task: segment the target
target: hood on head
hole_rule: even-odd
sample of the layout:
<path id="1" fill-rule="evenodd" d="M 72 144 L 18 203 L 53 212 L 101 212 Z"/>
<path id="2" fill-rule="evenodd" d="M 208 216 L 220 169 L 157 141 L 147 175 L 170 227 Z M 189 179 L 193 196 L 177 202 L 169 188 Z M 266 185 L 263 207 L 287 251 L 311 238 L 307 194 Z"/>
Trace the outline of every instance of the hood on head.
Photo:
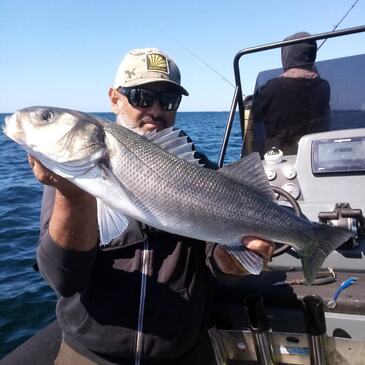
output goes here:
<path id="1" fill-rule="evenodd" d="M 291 68 L 297 68 L 312 69 L 314 63 L 316 58 L 317 49 L 317 45 L 316 41 L 307 41 L 292 45 L 283 47 L 281 50 L 282 64 L 285 71 Z M 311 35 L 307 32 L 299 32 L 285 38 L 284 40 L 289 40 L 302 38 Z"/>

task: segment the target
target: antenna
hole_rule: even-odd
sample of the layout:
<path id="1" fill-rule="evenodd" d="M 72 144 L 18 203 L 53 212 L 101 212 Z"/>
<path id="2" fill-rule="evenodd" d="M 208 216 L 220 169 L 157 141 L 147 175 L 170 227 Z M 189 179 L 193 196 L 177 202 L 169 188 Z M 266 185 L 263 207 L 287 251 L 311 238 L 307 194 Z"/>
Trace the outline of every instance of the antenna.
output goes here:
<path id="1" fill-rule="evenodd" d="M 334 27 L 332 30 L 332 32 L 336 30 L 337 28 L 342 22 L 346 17 L 352 10 L 355 7 L 359 0 L 356 0 L 352 5 L 348 11 L 346 13 Z M 321 43 L 317 49 L 317 52 L 327 40 L 327 39 L 328 38 L 324 39 L 322 43 Z"/>

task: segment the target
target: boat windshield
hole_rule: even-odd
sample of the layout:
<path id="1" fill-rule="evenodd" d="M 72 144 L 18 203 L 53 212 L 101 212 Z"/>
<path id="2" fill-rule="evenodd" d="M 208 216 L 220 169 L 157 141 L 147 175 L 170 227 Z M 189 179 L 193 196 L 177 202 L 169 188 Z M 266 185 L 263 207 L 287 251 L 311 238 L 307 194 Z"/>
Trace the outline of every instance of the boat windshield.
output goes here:
<path id="1" fill-rule="evenodd" d="M 357 55 L 330 60 L 316 62 L 318 76 L 314 76 L 309 73 L 304 73 L 299 76 L 292 72 L 295 77 L 286 77 L 282 68 L 264 71 L 259 73 L 256 80 L 255 91 L 246 103 L 250 105 L 254 139 L 253 150 L 259 152 L 263 155 L 269 148 L 276 147 L 283 150 L 284 154 L 296 154 L 299 140 L 305 134 L 343 129 L 358 128 L 365 128 L 365 55 Z"/>

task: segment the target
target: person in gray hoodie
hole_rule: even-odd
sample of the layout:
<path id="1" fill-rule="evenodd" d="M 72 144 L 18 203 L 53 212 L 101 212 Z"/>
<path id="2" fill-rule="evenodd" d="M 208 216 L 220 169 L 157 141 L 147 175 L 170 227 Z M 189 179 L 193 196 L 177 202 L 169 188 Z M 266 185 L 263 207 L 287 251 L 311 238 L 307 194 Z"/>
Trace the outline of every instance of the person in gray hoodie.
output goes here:
<path id="1" fill-rule="evenodd" d="M 330 108 L 329 104 L 330 98 L 330 87 L 328 82 L 320 77 L 315 64 L 317 49 L 316 41 L 308 40 L 303 42 L 282 47 L 281 52 L 281 59 L 284 72 L 278 77 L 270 80 L 262 86 L 256 89 L 252 103 L 252 114 L 254 123 L 263 123 L 266 134 L 265 150 L 274 146 L 280 148 L 285 154 L 296 154 L 299 138 L 305 134 L 318 132 L 327 130 Z M 287 40 L 298 39 L 311 35 L 306 32 L 298 32 L 284 39 Z"/>

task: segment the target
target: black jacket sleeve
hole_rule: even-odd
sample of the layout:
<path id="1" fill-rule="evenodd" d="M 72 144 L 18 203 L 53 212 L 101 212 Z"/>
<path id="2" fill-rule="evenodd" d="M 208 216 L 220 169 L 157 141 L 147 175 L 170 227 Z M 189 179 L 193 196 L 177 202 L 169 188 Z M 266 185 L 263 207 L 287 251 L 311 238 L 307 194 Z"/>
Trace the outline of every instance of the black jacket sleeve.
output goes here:
<path id="1" fill-rule="evenodd" d="M 70 296 L 83 289 L 88 282 L 95 263 L 98 246 L 89 251 L 78 251 L 65 249 L 57 244 L 50 236 L 47 229 L 41 236 L 37 250 L 37 261 L 40 272 L 44 278 L 55 291 L 59 295 L 66 297 Z"/>

